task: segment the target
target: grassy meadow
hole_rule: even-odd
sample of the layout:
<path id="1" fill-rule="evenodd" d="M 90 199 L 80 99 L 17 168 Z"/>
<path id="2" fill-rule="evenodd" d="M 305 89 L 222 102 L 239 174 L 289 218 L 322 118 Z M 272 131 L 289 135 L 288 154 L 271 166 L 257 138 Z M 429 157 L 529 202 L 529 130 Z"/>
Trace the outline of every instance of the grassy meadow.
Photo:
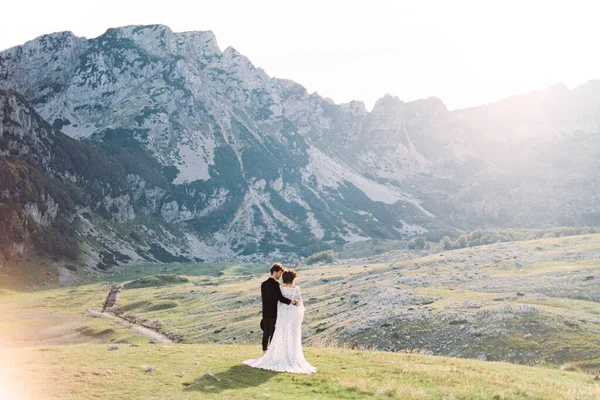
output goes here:
<path id="1" fill-rule="evenodd" d="M 319 369 L 314 375 L 285 374 L 250 368 L 240 363 L 245 359 L 258 357 L 260 350 L 255 346 L 224 345 L 146 344 L 135 347 L 124 345 L 115 350 L 108 350 L 106 345 L 82 345 L 10 349 L 10 357 L 16 368 L 5 370 L 12 374 L 12 393 L 17 394 L 19 399 L 91 399 L 96 398 L 169 399 L 285 399 L 354 399 L 377 398 L 422 399 L 512 399 L 567 400 L 600 398 L 600 384 L 589 375 L 581 373 L 451 358 L 327 348 L 307 348 L 305 352 L 308 360 Z"/>
<path id="2" fill-rule="evenodd" d="M 245 367 L 240 361 L 260 356 L 260 282 L 266 278 L 268 266 L 230 264 L 133 265 L 106 279 L 72 287 L 29 292 L 0 289 L 0 387 L 0 397 L 48 399 L 137 398 L 152 399 L 213 398 L 315 398 L 348 399 L 379 398 L 428 399 L 600 399 L 600 381 L 594 379 L 600 370 L 600 309 L 597 296 L 600 279 L 600 234 L 496 244 L 423 255 L 419 258 L 384 261 L 388 255 L 368 261 L 359 259 L 340 261 L 333 265 L 299 266 L 299 282 L 307 309 L 303 328 L 307 360 L 318 368 L 318 374 L 307 376 L 275 373 Z M 100 313 L 111 283 L 130 282 L 121 292 L 114 314 Z M 168 342 L 173 337 L 181 338 L 183 343 Z M 483 354 L 488 361 L 475 360 Z"/>

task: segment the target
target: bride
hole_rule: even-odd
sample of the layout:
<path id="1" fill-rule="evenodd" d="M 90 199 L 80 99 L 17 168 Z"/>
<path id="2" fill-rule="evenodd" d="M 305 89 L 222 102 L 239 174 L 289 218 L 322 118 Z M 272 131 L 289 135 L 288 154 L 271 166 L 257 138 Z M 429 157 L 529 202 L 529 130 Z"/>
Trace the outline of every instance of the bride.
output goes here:
<path id="1" fill-rule="evenodd" d="M 244 361 L 244 364 L 253 367 L 281 372 L 300 373 L 310 374 L 316 372 L 316 368 L 310 365 L 306 360 L 303 354 L 301 340 L 302 340 L 301 327 L 305 309 L 302 300 L 299 287 L 295 286 L 294 282 L 297 274 L 294 270 L 289 269 L 284 271 L 282 276 L 283 284 L 281 287 L 281 291 L 284 297 L 297 301 L 297 305 L 288 305 L 278 301 L 277 317 L 274 334 L 266 353 L 261 358 Z"/>

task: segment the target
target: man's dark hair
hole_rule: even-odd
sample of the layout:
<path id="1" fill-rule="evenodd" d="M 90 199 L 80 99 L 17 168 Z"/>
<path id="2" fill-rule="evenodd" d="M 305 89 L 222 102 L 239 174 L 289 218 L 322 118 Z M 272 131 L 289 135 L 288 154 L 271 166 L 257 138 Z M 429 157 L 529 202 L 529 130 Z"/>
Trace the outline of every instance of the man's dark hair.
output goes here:
<path id="1" fill-rule="evenodd" d="M 282 265 L 278 263 L 274 263 L 271 268 L 270 271 L 271 275 L 272 274 L 275 272 L 283 271 L 284 269 Z"/>
<path id="2" fill-rule="evenodd" d="M 296 271 L 295 271 L 292 269 L 288 269 L 283 272 L 282 279 L 283 283 L 290 284 L 293 282 L 297 275 Z"/>

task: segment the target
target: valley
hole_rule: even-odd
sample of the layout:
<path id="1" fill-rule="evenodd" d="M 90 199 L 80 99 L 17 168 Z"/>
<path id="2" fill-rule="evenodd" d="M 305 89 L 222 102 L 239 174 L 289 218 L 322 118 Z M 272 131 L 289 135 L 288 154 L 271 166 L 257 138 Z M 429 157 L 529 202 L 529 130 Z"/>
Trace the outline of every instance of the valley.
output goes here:
<path id="1" fill-rule="evenodd" d="M 411 259 L 405 251 L 384 253 L 364 259 L 349 259 L 326 265 L 296 266 L 307 312 L 303 328 L 307 358 L 319 368 L 318 375 L 297 377 L 246 368 L 240 362 L 259 354 L 260 282 L 266 278 L 265 265 L 216 264 L 142 265 L 130 267 L 106 281 L 28 293 L 3 289 L 0 295 L 0 342 L 19 368 L 6 370 L 19 375 L 13 381 L 14 390 L 28 390 L 34 399 L 42 393 L 51 398 L 93 398 L 99 394 L 119 396 L 129 392 L 147 398 L 247 398 L 282 397 L 292 392 L 299 398 L 309 398 L 316 392 L 323 398 L 375 398 L 395 396 L 408 399 L 483 398 L 514 399 L 592 399 L 600 393 L 600 384 L 593 380 L 600 370 L 600 309 L 597 296 L 600 277 L 600 234 L 595 234 L 496 244 L 434 253 L 418 250 Z M 111 283 L 127 282 L 112 310 L 101 313 Z M 32 388 L 22 384 L 24 379 L 35 376 L 39 384 Z"/>
<path id="2" fill-rule="evenodd" d="M 572 364 L 584 370 L 594 370 L 600 360 L 600 314 L 598 284 L 600 280 L 600 234 L 593 234 L 488 245 L 422 255 L 393 261 L 394 251 L 363 259 L 340 260 L 333 264 L 297 267 L 300 287 L 308 310 L 303 330 L 306 345 L 374 349 L 393 352 L 409 352 L 558 367 Z M 15 343 L 29 341 L 21 332 L 36 332 L 28 323 L 47 328 L 30 340 L 48 344 L 93 341 L 125 343 L 137 337 L 125 320 L 141 323 L 185 343 L 257 344 L 260 337 L 260 282 L 266 278 L 265 265 L 217 264 L 143 265 L 128 268 L 110 279 L 115 283 L 128 281 L 111 311 L 121 319 L 115 321 L 92 317 L 100 313 L 109 290 L 108 282 L 101 282 L 47 291 L 6 295 L 1 305 L 3 318 L 23 325 L 20 329 L 13 327 Z M 105 324 L 114 324 L 112 328 L 100 329 Z"/>

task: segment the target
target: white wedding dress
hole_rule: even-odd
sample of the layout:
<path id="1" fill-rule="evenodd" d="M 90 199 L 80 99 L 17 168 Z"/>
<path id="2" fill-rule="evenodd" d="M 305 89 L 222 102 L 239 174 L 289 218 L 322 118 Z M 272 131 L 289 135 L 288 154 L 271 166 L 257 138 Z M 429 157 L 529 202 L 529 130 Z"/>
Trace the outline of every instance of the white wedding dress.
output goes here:
<path id="1" fill-rule="evenodd" d="M 299 288 L 295 286 L 290 287 L 282 286 L 281 291 L 284 297 L 298 302 L 297 306 L 291 305 L 287 305 L 281 302 L 278 303 L 276 326 L 271 343 L 270 343 L 267 351 L 261 358 L 248 360 L 243 363 L 252 367 L 282 372 L 299 373 L 309 374 L 316 372 L 316 368 L 309 364 L 303 356 L 301 327 L 304 314 L 304 308 Z"/>

